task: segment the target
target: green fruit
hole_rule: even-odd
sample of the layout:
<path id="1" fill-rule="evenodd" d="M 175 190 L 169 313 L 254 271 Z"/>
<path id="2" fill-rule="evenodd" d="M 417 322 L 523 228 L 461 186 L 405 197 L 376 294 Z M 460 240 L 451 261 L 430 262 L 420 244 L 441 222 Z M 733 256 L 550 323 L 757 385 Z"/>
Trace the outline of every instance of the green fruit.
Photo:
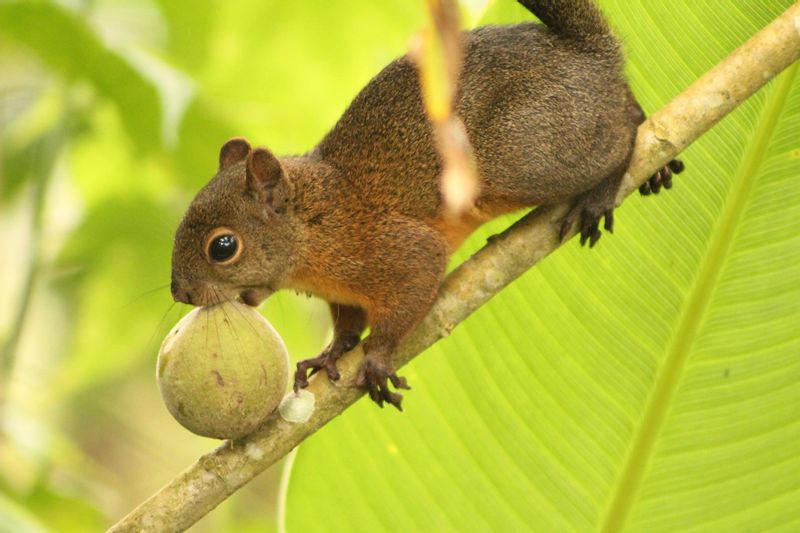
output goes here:
<path id="1" fill-rule="evenodd" d="M 182 319 L 164 339 L 158 355 L 157 376 L 162 397 L 171 414 L 185 427 L 196 434 L 220 439 L 234 439 L 252 432 L 279 404 L 286 390 L 289 376 L 289 363 L 287 350 L 281 338 L 267 320 L 256 309 L 239 303 L 227 302 L 216 306 L 194 309 Z"/>

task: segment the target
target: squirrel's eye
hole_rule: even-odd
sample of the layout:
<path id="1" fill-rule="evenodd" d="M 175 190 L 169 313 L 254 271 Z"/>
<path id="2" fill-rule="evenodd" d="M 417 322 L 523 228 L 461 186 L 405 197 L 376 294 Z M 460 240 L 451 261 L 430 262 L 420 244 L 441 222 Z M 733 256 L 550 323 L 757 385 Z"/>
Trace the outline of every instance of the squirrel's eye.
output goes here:
<path id="1" fill-rule="evenodd" d="M 238 247 L 238 244 L 235 235 L 224 235 L 212 240 L 209 249 L 209 255 L 211 259 L 217 262 L 222 262 L 232 257 L 235 253 Z"/>
<path id="2" fill-rule="evenodd" d="M 219 228 L 210 235 L 207 241 L 206 250 L 206 254 L 209 260 L 214 263 L 223 264 L 232 262 L 238 257 L 241 250 L 241 246 L 238 238 L 232 231 L 226 228 Z"/>

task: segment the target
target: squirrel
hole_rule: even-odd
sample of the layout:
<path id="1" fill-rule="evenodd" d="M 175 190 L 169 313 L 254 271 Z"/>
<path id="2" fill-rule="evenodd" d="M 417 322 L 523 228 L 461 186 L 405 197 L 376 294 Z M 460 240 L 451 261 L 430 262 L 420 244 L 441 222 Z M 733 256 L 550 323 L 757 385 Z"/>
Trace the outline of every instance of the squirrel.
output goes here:
<path id="1" fill-rule="evenodd" d="M 329 302 L 334 328 L 333 340 L 319 356 L 297 363 L 294 390 L 307 386 L 308 373 L 324 370 L 330 380 L 340 379 L 335 362 L 359 343 L 366 326 L 372 327 L 356 382 L 381 408 L 385 402 L 401 409 L 401 389 L 409 388 L 405 379 L 396 375 L 391 358 L 401 340 L 420 322 L 434 302 L 449 257 L 475 228 L 500 214 L 540 205 L 571 202 L 561 228 L 562 241 L 577 224 L 582 244 L 594 245 L 600 236 L 599 221 L 611 233 L 615 197 L 630 160 L 638 127 L 646 118 L 622 74 L 623 58 L 620 45 L 593 0 L 518 0 L 543 23 L 480 27 L 462 34 L 463 62 L 453 108 L 464 124 L 473 149 L 481 190 L 473 209 L 455 219 L 445 214 L 438 181 L 443 167 L 422 101 L 417 68 L 407 55 L 394 60 L 364 87 L 321 143 L 304 155 L 278 158 L 265 148 L 253 148 L 242 138 L 231 139 L 221 147 L 218 172 L 196 196 L 176 232 L 172 261 L 171 293 L 176 301 L 203 306 L 237 298 L 249 305 L 258 305 L 277 289 L 288 288 L 315 295 Z M 672 175 L 684 169 L 680 160 L 673 160 L 640 188 L 642 195 L 672 187 Z"/>

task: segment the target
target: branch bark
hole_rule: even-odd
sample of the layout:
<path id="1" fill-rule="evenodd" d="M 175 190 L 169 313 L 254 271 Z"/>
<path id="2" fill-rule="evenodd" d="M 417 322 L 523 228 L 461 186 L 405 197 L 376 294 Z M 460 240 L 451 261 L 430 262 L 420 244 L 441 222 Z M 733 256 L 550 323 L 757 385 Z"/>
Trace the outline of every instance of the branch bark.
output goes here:
<path id="1" fill-rule="evenodd" d="M 231 494 L 288 453 L 306 438 L 361 397 L 364 391 L 351 386 L 363 354 L 360 347 L 339 361 L 340 384 L 332 384 L 325 377 L 313 379 L 309 388 L 316 398 L 316 409 L 307 423 L 294 424 L 274 413 L 257 432 L 240 440 L 226 443 L 204 456 L 115 525 L 109 531 L 174 531 L 188 528 Z M 618 204 L 650 176 L 747 98 L 800 57 L 800 5 L 799 1 L 639 127 L 634 156 L 617 199 Z M 536 209 L 499 235 L 447 277 L 440 290 L 438 299 L 426 318 L 401 346 L 395 361 L 401 367 L 435 342 L 444 337 L 459 323 L 503 288 L 562 244 L 557 236 L 560 221 L 568 206 L 561 205 Z"/>

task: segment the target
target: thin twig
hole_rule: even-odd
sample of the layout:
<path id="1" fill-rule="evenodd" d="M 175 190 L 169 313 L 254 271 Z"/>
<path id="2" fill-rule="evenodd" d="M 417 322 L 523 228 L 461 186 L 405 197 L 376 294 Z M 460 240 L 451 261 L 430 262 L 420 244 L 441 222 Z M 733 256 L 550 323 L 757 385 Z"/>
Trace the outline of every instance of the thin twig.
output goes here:
<path id="1" fill-rule="evenodd" d="M 284 456 L 306 438 L 361 397 L 364 391 L 345 385 L 351 383 L 364 353 L 359 348 L 340 360 L 341 385 L 333 385 L 325 377 L 313 379 L 309 388 L 316 396 L 316 409 L 308 423 L 292 424 L 275 415 L 269 418 L 259 431 L 238 441 L 226 443 L 203 457 L 115 525 L 110 531 L 173 531 L 186 529 L 239 488 Z M 640 127 L 634 157 L 619 196 L 619 202 L 678 153 L 800 56 L 800 5 L 799 1 Z M 406 363 L 442 337 L 500 290 L 561 245 L 557 237 L 557 230 L 566 205 L 536 209 L 509 228 L 448 276 L 431 311 L 423 322 L 403 344 L 396 359 L 398 366 Z"/>

